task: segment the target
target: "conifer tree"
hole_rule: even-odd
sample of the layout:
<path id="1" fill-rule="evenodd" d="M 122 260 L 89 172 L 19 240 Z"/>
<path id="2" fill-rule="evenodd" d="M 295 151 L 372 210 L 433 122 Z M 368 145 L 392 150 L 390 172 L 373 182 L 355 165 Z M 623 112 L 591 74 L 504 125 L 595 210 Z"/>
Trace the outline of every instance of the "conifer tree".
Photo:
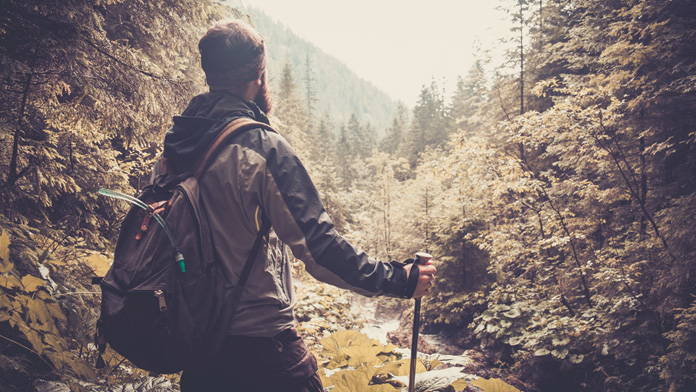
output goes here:
<path id="1" fill-rule="evenodd" d="M 351 150 L 356 156 L 358 158 L 362 159 L 370 155 L 371 155 L 373 143 L 370 134 L 371 130 L 361 123 L 356 114 L 352 113 L 346 124 L 346 130 L 348 133 L 349 142 L 351 145 Z"/>
<path id="2" fill-rule="evenodd" d="M 449 112 L 456 130 L 464 130 L 468 135 L 473 135 L 478 133 L 482 124 L 481 113 L 482 106 L 488 95 L 485 76 L 481 63 L 478 59 L 472 66 L 467 74 L 466 78 L 458 77 L 456 90 L 452 98 L 451 106 Z"/>
<path id="3" fill-rule="evenodd" d="M 307 52 L 305 60 L 305 74 L 304 79 L 305 85 L 305 89 L 306 111 L 311 124 L 314 112 L 315 106 L 317 100 L 315 88 L 315 83 L 314 70 L 310 54 L 311 53 Z"/>
<path id="4" fill-rule="evenodd" d="M 274 100 L 275 109 L 273 114 L 280 122 L 280 127 L 283 135 L 300 155 L 304 161 L 310 162 L 306 156 L 307 131 L 309 127 L 309 118 L 306 111 L 307 106 L 303 104 L 295 79 L 292 64 L 289 62 L 285 62 L 278 84 L 277 93 Z"/>
<path id="5" fill-rule="evenodd" d="M 102 216 L 112 203 L 94 194 L 99 185 L 131 192 L 130 186 L 141 187 L 140 177 L 148 172 L 161 134 L 171 121 L 171 116 L 182 109 L 188 96 L 202 88 L 203 77 L 196 62 L 195 47 L 199 27 L 220 16 L 221 8 L 206 2 L 184 1 L 162 9 L 156 1 L 107 3 L 97 7 L 88 1 L 27 3 L 20 1 L 5 1 L 3 7 L 0 53 L 3 62 L 0 101 L 2 122 L 8 125 L 2 128 L 4 142 L 0 160 L 2 178 L 0 210 L 13 221 L 68 230 L 92 244 L 102 244 L 100 236 L 114 218 Z M 163 47 L 176 52 L 177 56 L 169 56 Z"/>
<path id="6" fill-rule="evenodd" d="M 399 102 L 397 108 L 396 112 L 389 127 L 386 131 L 386 133 L 380 143 L 380 150 L 391 154 L 395 154 L 402 149 L 403 138 L 407 131 L 409 126 L 409 116 L 408 109 L 403 102 Z"/>
<path id="7" fill-rule="evenodd" d="M 357 153 L 354 151 L 350 133 L 345 124 L 342 124 L 340 127 L 336 145 L 335 164 L 339 171 L 340 184 L 343 190 L 348 190 L 350 187 L 355 175 L 353 172 L 351 163 L 356 159 Z"/>
<path id="8" fill-rule="evenodd" d="M 404 149 L 405 155 L 412 167 L 415 167 L 419 154 L 424 151 L 427 147 L 435 147 L 445 145 L 449 132 L 449 119 L 441 92 L 437 84 L 434 80 L 429 86 L 423 86 L 418 100 L 416 106 L 413 111 L 413 117 L 411 122 L 409 131 L 406 137 L 406 145 Z"/>

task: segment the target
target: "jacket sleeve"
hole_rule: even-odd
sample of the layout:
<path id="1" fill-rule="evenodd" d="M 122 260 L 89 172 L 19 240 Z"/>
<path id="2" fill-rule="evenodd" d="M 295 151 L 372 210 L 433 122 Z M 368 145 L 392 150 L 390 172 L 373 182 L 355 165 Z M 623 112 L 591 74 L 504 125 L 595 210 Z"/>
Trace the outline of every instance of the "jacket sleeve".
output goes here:
<path id="1" fill-rule="evenodd" d="M 303 261 L 308 272 L 318 280 L 368 296 L 382 295 L 399 297 L 404 296 L 407 275 L 401 264 L 381 262 L 358 250 L 337 233 L 331 220 L 323 206 L 318 193 L 306 170 L 288 143 L 280 135 L 265 133 L 265 169 L 255 173 L 255 182 L 259 188 L 261 206 L 279 238 L 289 246 L 295 257 Z"/>

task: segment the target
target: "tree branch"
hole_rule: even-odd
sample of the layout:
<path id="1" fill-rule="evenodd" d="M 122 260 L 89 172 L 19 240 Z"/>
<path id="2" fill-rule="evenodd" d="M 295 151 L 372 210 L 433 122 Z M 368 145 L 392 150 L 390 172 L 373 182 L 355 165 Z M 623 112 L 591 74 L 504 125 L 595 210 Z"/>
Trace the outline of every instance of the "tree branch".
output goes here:
<path id="1" fill-rule="evenodd" d="M 180 83 L 169 78 L 146 71 L 127 63 L 108 52 L 104 50 L 85 36 L 83 35 L 86 43 L 93 47 L 95 50 L 111 59 L 116 62 L 137 72 L 149 77 L 160 80 L 163 80 L 173 84 L 178 84 Z"/>
<path id="2" fill-rule="evenodd" d="M 29 72 L 26 77 L 26 81 L 24 86 L 22 100 L 21 102 L 17 120 L 17 127 L 14 134 L 13 139 L 12 155 L 11 157 L 9 171 L 6 182 L 7 186 L 12 186 L 20 176 L 17 172 L 19 148 L 19 141 L 25 114 L 26 106 L 36 63 L 38 55 L 38 51 L 35 49 L 31 60 Z"/>
<path id="3" fill-rule="evenodd" d="M 648 211 L 644 201 L 639 195 L 637 190 L 631 185 L 631 181 L 625 173 L 617 156 L 617 153 L 603 143 L 596 134 L 590 133 L 593 138 L 599 147 L 606 151 L 612 158 L 632 196 L 638 203 L 645 217 L 650 223 L 656 235 L 661 241 L 665 249 L 669 252 L 669 247 L 665 238 L 661 234 L 659 229 L 656 223 Z"/>
<path id="4" fill-rule="evenodd" d="M 593 306 L 591 298 L 591 294 L 589 288 L 582 265 L 579 259 L 575 243 L 568 228 L 565 220 L 559 209 L 554 205 L 553 201 L 546 191 L 541 185 L 537 189 L 542 193 L 549 206 L 557 215 L 562 228 L 569 240 L 575 264 L 579 272 L 581 282 L 588 306 L 592 308 Z M 531 174 L 533 179 L 537 178 L 534 172 L 527 162 L 523 161 L 520 157 L 516 157 L 518 162 L 523 170 Z"/>

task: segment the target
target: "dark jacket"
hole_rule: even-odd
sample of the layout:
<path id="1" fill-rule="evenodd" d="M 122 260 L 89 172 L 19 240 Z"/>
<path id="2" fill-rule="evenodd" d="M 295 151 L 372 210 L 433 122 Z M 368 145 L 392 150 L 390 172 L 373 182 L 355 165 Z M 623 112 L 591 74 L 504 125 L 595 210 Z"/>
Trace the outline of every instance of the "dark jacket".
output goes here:
<path id="1" fill-rule="evenodd" d="M 406 284 L 407 274 L 401 266 L 377 260 L 356 249 L 337 233 L 319 198 L 319 194 L 293 149 L 281 135 L 261 129 L 254 129 L 234 136 L 213 161 L 200 180 L 201 200 L 208 217 L 216 251 L 231 284 L 237 281 L 264 216 L 271 221 L 272 229 L 252 271 L 229 333 L 234 335 L 272 336 L 295 324 L 293 313 L 294 299 L 290 261 L 283 245 L 288 245 L 295 257 L 303 261 L 308 272 L 319 280 L 369 296 L 379 295 L 403 296 Z M 268 119 L 255 104 L 226 93 L 216 92 L 195 96 L 182 115 L 174 118 L 174 126 L 166 135 L 164 152 L 168 165 L 174 162 L 179 170 L 183 170 L 201 154 L 224 126 L 235 118 L 246 117 L 268 124 Z"/>

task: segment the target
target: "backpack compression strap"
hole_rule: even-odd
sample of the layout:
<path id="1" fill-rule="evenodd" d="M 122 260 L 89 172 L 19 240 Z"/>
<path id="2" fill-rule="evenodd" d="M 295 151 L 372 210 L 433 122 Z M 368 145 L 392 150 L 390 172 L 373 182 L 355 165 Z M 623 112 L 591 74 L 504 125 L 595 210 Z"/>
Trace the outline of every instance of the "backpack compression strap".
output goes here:
<path id="1" fill-rule="evenodd" d="M 199 178 L 207 168 L 208 165 L 211 160 L 217 153 L 226 140 L 233 134 L 256 128 L 262 128 L 277 133 L 270 125 L 253 120 L 245 117 L 241 117 L 232 121 L 222 129 L 212 144 L 207 149 L 198 163 L 193 174 L 197 178 Z"/>

